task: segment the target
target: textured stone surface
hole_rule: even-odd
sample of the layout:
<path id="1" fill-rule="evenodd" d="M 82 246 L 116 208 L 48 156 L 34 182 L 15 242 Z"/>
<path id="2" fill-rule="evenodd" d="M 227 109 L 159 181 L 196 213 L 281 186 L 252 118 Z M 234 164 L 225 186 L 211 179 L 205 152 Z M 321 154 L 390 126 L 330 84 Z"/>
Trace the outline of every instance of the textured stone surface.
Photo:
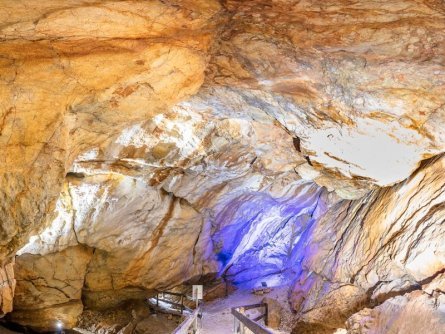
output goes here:
<path id="1" fill-rule="evenodd" d="M 7 264 L 4 267 L 0 268 L 0 277 L 1 281 L 0 296 L 0 304 L 1 314 L 5 314 L 12 311 L 13 307 L 13 301 L 16 283 L 14 272 L 14 262 Z"/>
<path id="2" fill-rule="evenodd" d="M 348 316 L 367 305 L 380 303 L 391 297 L 421 288 L 423 283 L 434 278 L 444 268 L 445 256 L 444 240 L 445 226 L 444 188 L 445 182 L 444 175 L 445 158 L 442 156 L 425 163 L 423 167 L 403 183 L 394 187 L 375 191 L 359 201 L 344 201 L 339 203 L 321 219 L 317 223 L 307 241 L 308 247 L 300 251 L 298 280 L 293 290 L 291 299 L 296 310 L 300 312 L 302 321 L 321 324 L 333 328 L 341 327 Z"/>
<path id="3" fill-rule="evenodd" d="M 443 275 L 431 283 L 435 287 L 427 286 L 423 288 L 427 291 L 417 291 L 388 299 L 382 304 L 372 309 L 365 309 L 354 315 L 349 318 L 346 325 L 349 334 L 394 333 L 401 333 L 412 334 L 425 332 L 426 333 L 437 334 L 445 332 L 445 308 L 444 279 Z"/>
<path id="4" fill-rule="evenodd" d="M 64 313 L 66 325 L 73 325 L 83 303 L 92 308 L 114 307 L 128 299 L 141 298 L 154 288 L 168 288 L 187 282 L 208 281 L 220 276 L 234 283 L 254 286 L 260 282 L 294 281 L 289 300 L 301 319 L 296 332 L 327 332 L 343 327 L 346 319 L 362 309 L 372 309 L 377 320 L 379 312 L 390 313 L 390 300 L 399 305 L 429 303 L 429 296 L 407 295 L 433 279 L 444 267 L 444 170 L 445 72 L 445 5 L 436 0 L 342 1 L 294 0 L 210 1 L 205 0 L 96 1 L 0 1 L 0 144 L 3 154 L 0 163 L 0 252 L 3 312 L 10 311 L 14 285 L 11 258 L 20 248 L 15 320 L 41 329 L 50 329 L 49 319 Z M 74 289 L 60 294 L 53 283 L 33 289 L 23 263 L 36 262 L 29 272 L 66 272 L 57 260 L 81 245 L 95 250 L 87 264 L 65 288 Z M 43 309 L 34 309 L 32 303 L 48 290 L 52 291 Z M 420 166 L 422 160 L 439 155 Z"/>
<path id="5" fill-rule="evenodd" d="M 62 323 L 65 328 L 72 328 L 76 325 L 78 317 L 80 316 L 83 310 L 83 305 L 81 301 L 77 300 L 77 301 L 68 302 L 63 304 L 59 304 L 43 309 L 17 310 L 10 314 L 9 320 L 27 327 L 39 332 L 46 332 L 51 331 L 56 332 L 58 329 L 57 324 Z"/>
<path id="6" fill-rule="evenodd" d="M 220 7 L 216 1 L 182 1 L 178 3 L 157 1 L 41 1 L 4 1 L 0 2 L 0 143 L 3 155 L 0 161 L 0 259 L 6 260 L 27 242 L 29 235 L 48 225 L 54 217 L 53 212 L 67 172 L 78 154 L 100 146 L 115 138 L 122 129 L 136 122 L 145 120 L 168 109 L 177 102 L 196 92 L 203 81 L 208 49 L 215 24 L 218 20 L 214 18 Z M 9 290 L 2 299 L 6 301 L 11 295 Z"/>
<path id="7" fill-rule="evenodd" d="M 444 134 L 438 125 L 444 122 L 444 96 L 440 92 L 444 90 L 445 22 L 443 2 L 402 0 L 362 2 L 336 1 L 258 1 L 227 1 L 226 6 L 231 16 L 211 63 L 209 82 L 240 88 L 240 95 L 249 103 L 272 115 L 293 134 L 299 137 L 301 150 L 311 161 L 315 168 L 341 179 L 350 180 L 358 188 L 373 184 L 387 186 L 406 178 L 415 170 L 421 160 L 444 150 Z M 355 196 L 346 187 L 341 193 L 346 196 Z M 330 185 L 329 180 L 321 179 L 319 184 Z"/>
<path id="8" fill-rule="evenodd" d="M 14 311 L 11 315 L 10 320 L 28 326 L 37 330 L 55 329 L 56 322 L 61 320 L 65 327 L 70 328 L 74 326 L 83 309 L 81 298 L 87 266 L 91 259 L 92 251 L 82 246 L 75 246 L 56 253 L 49 254 L 45 256 L 26 254 L 17 258 L 15 270 L 18 277 L 14 300 Z"/>
<path id="9" fill-rule="evenodd" d="M 323 206 L 317 209 L 321 195 L 328 197 L 322 190 L 309 181 L 301 180 L 292 168 L 303 159 L 286 154 L 293 149 L 292 138 L 266 115 L 254 120 L 250 116 L 245 119 L 229 118 L 215 110 L 193 110 L 190 104 L 200 106 L 201 98 L 197 97 L 190 102 L 182 104 L 167 114 L 158 116 L 153 120 L 123 130 L 114 142 L 108 147 L 83 154 L 75 162 L 56 205 L 57 215 L 49 227 L 30 241 L 19 253 L 47 254 L 80 243 L 96 249 L 88 270 L 85 283 L 84 300 L 89 306 L 99 308 L 116 305 L 123 300 L 143 296 L 144 292 L 140 289 L 168 288 L 190 279 L 220 272 L 237 281 L 251 280 L 259 276 L 281 272 L 292 256 L 292 247 L 305 223 L 323 211 Z M 168 148 L 160 158 L 160 148 Z M 245 236 L 238 231 L 249 231 Z M 301 221 L 302 227 L 293 227 Z M 154 128 L 157 132 L 156 137 L 152 133 Z M 240 236 L 233 239 L 233 233 Z M 250 263 L 250 269 L 243 268 Z M 281 158 L 275 159 L 277 153 Z"/>
<path id="10" fill-rule="evenodd" d="M 1 2 L 0 58 L 1 78 L 0 141 L 3 157 L 0 163 L 1 198 L 2 204 L 0 215 L 2 221 L 0 253 L 3 257 L 16 251 L 26 240 L 33 228 L 43 225 L 54 207 L 66 172 L 79 153 L 106 142 L 128 124 L 150 118 L 197 91 L 203 80 L 206 63 L 205 53 L 211 41 L 212 27 L 217 20 L 212 19 L 219 9 L 218 2 L 208 1 L 171 2 L 153 1 L 87 1 L 80 3 L 73 1 L 5 1 Z"/>
<path id="11" fill-rule="evenodd" d="M 170 334 L 184 318 L 177 316 L 172 317 L 167 314 L 159 313 L 155 315 L 151 313 L 145 301 L 129 301 L 118 307 L 100 311 L 87 310 L 83 312 L 77 327 L 94 333 L 111 334 L 151 333 L 152 332 Z"/>

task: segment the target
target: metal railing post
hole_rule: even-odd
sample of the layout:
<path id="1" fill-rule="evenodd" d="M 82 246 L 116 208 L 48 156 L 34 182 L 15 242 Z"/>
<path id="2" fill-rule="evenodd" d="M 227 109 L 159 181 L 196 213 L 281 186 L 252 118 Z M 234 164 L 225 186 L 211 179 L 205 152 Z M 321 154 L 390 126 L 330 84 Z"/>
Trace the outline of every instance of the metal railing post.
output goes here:
<path id="1" fill-rule="evenodd" d="M 267 327 L 268 325 L 268 305 L 267 303 L 263 304 L 265 305 L 265 315 L 264 322 Z"/>
<path id="2" fill-rule="evenodd" d="M 234 317 L 234 328 L 233 330 L 234 334 L 245 334 L 249 333 L 260 334 L 272 334 L 273 332 L 267 328 L 268 322 L 268 312 L 269 314 L 268 306 L 265 302 L 260 304 L 255 304 L 236 307 L 231 308 L 231 312 Z M 251 309 L 255 309 L 256 308 L 260 308 L 260 315 L 254 318 L 250 318 L 245 312 Z M 257 322 L 263 318 L 265 326 Z"/>

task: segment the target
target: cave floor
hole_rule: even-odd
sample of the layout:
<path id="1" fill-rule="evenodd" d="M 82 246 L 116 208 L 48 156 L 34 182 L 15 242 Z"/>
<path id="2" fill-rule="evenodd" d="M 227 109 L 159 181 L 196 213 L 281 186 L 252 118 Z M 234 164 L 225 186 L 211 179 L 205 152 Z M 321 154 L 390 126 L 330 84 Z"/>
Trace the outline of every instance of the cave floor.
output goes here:
<path id="1" fill-rule="evenodd" d="M 226 298 L 222 298 L 209 302 L 202 303 L 203 312 L 202 325 L 202 330 L 201 334 L 226 334 L 231 332 L 233 327 L 233 317 L 231 314 L 231 308 L 233 307 L 258 303 L 265 297 L 273 298 L 279 301 L 285 309 L 280 330 L 273 330 L 274 333 L 279 334 L 289 333 L 288 322 L 290 325 L 291 312 L 287 300 L 288 286 L 275 288 L 270 293 L 263 295 L 256 295 L 252 294 L 250 289 L 243 289 L 241 288 Z"/>

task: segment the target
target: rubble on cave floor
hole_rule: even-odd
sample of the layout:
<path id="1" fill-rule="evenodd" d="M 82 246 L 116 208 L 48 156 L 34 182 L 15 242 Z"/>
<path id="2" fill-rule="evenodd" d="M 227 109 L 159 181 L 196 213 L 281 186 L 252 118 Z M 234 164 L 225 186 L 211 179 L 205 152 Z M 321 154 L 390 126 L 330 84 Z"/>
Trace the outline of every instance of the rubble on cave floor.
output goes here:
<path id="1" fill-rule="evenodd" d="M 183 317 L 160 313 L 155 314 L 151 312 L 147 304 L 143 301 L 131 301 L 117 307 L 106 311 L 87 310 L 82 313 L 78 326 L 75 330 L 80 333 L 87 334 L 91 333 L 114 334 L 122 334 L 126 333 L 139 334 L 147 333 L 168 334 L 172 333 L 175 328 L 183 321 Z"/>

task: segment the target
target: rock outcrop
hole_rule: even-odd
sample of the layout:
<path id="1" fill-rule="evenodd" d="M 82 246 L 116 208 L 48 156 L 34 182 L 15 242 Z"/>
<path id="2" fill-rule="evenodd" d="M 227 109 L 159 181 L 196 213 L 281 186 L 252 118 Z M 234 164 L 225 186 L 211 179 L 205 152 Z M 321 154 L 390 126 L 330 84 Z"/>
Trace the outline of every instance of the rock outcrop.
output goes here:
<path id="1" fill-rule="evenodd" d="M 14 277 L 14 262 L 5 265 L 4 267 L 0 268 L 0 277 L 1 281 L 0 296 L 0 306 L 1 316 L 13 310 L 13 299 L 15 291 L 16 281 Z"/>
<path id="2" fill-rule="evenodd" d="M 56 253 L 49 254 L 45 256 L 26 254 L 18 257 L 15 267 L 16 274 L 18 278 L 14 299 L 14 311 L 9 317 L 13 321 L 40 331 L 57 330 L 56 326 L 60 321 L 66 329 L 74 327 L 83 309 L 81 298 L 87 266 L 91 258 L 92 250 L 81 246 L 75 246 Z"/>
<path id="3" fill-rule="evenodd" d="M 69 246 L 83 244 L 96 249 L 85 280 L 84 300 L 92 307 L 116 305 L 122 300 L 146 292 L 134 288 L 150 289 L 171 287 L 189 279 L 228 270 L 226 274 L 245 281 L 248 272 L 243 267 L 232 262 L 252 263 L 249 279 L 255 278 L 255 271 L 280 272 L 290 254 L 298 233 L 292 230 L 296 220 L 306 222 L 310 216 L 324 210 L 316 210 L 323 191 L 310 182 L 300 179 L 293 170 L 295 158 L 284 153 L 293 149 L 291 138 L 280 127 L 268 134 L 270 119 L 250 123 L 243 120 L 224 118 L 210 122 L 209 116 L 186 111 L 181 107 L 164 117 L 124 130 L 112 145 L 100 152 L 92 152 L 79 157 L 68 176 L 56 206 L 57 215 L 49 227 L 39 235 L 31 238 L 30 243 L 18 252 L 44 255 L 60 251 Z M 241 232 L 238 239 L 226 244 L 236 230 L 262 230 L 267 223 L 268 230 L 246 239 Z M 160 162 L 156 157 L 161 147 L 170 147 Z M 272 153 L 282 152 L 283 158 L 273 160 Z M 252 217 L 245 223 L 232 217 Z M 154 138 L 151 130 L 157 128 L 159 138 Z M 190 136 L 190 128 L 200 129 L 194 135 Z M 258 251 L 246 252 L 254 244 Z M 267 238 L 276 238 L 274 242 L 266 241 Z"/>
<path id="4" fill-rule="evenodd" d="M 435 279 L 432 283 L 422 287 L 425 291 L 416 291 L 400 296 L 388 299 L 382 304 L 372 309 L 365 309 L 359 312 L 348 319 L 347 324 L 348 333 L 352 334 L 389 333 L 427 333 L 436 334 L 443 333 L 445 326 L 445 309 L 444 278 L 442 274 Z"/>
<path id="5" fill-rule="evenodd" d="M 345 1 L 291 0 L 236 0 L 60 1 L 0 1 L 0 144 L 3 154 L 0 163 L 0 242 L 1 312 L 10 312 L 14 288 L 13 257 L 18 253 L 13 320 L 40 330 L 51 329 L 50 320 L 60 317 L 67 327 L 73 327 L 84 306 L 96 311 L 117 306 L 129 299 L 143 298 L 152 290 L 221 277 L 237 285 L 282 279 L 293 282 L 289 301 L 300 317 L 297 332 L 329 332 L 343 327 L 348 318 L 348 330 L 366 333 L 364 325 L 383 329 L 390 313 L 402 320 L 410 316 L 400 311 L 402 305 L 415 310 L 422 307 L 435 320 L 442 311 L 426 287 L 445 269 L 444 228 L 444 172 L 445 130 L 445 4 L 434 0 Z M 75 272 L 69 271 L 62 259 L 73 261 Z"/>
<path id="6" fill-rule="evenodd" d="M 210 82 L 239 88 L 241 96 L 246 102 L 270 114 L 300 140 L 300 149 L 316 169 L 360 186 L 373 184 L 387 186 L 403 180 L 411 174 L 423 159 L 444 151 L 444 132 L 437 126 L 444 123 L 444 97 L 440 92 L 444 90 L 445 21 L 443 4 L 432 1 L 347 2 L 341 1 L 273 1 L 226 1 L 231 17 L 227 30 L 223 33 L 211 64 Z M 319 182 L 329 187 L 329 182 Z"/>
<path id="7" fill-rule="evenodd" d="M 31 232 L 49 222 L 65 176 L 76 157 L 81 153 L 97 147 L 111 139 L 127 126 L 154 116 L 169 109 L 174 104 L 196 92 L 204 80 L 207 52 L 211 42 L 217 15 L 220 5 L 215 1 L 164 2 L 160 1 L 85 1 L 81 3 L 70 1 L 13 1 L 3 0 L 0 7 L 0 29 L 1 106 L 0 139 L 3 155 L 0 165 L 0 199 L 2 203 L 0 215 L 2 221 L 0 254 L 2 258 L 12 255 L 25 243 Z"/>
<path id="8" fill-rule="evenodd" d="M 320 324 L 329 328 L 343 327 L 344 321 L 351 315 L 365 306 L 377 305 L 394 296 L 405 294 L 413 290 L 421 290 L 424 283 L 432 280 L 445 268 L 445 250 L 443 241 L 445 236 L 445 176 L 443 172 L 445 165 L 445 157 L 441 156 L 425 163 L 422 168 L 404 182 L 394 187 L 375 191 L 358 201 L 343 201 L 334 206 L 322 219 L 317 222 L 306 242 L 308 246 L 301 249 L 298 265 L 298 280 L 293 289 L 291 300 L 295 309 L 300 312 L 302 322 Z"/>

